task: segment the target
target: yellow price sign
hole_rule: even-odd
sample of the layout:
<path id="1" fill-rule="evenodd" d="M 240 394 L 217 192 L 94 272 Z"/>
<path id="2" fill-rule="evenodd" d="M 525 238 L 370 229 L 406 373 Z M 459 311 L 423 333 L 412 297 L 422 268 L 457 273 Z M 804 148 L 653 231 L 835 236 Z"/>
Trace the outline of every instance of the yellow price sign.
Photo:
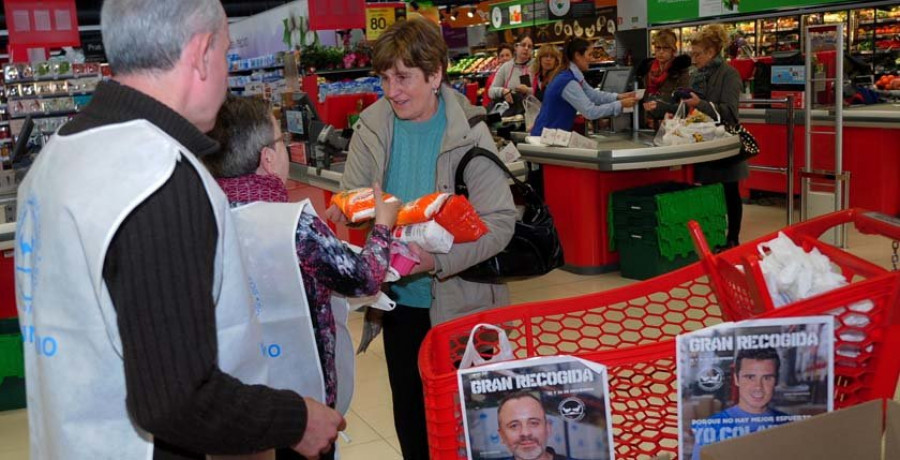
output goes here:
<path id="1" fill-rule="evenodd" d="M 393 6 L 388 7 L 376 6 L 366 6 L 366 36 L 367 40 L 372 41 L 377 40 L 382 33 L 396 21 L 396 8 Z"/>

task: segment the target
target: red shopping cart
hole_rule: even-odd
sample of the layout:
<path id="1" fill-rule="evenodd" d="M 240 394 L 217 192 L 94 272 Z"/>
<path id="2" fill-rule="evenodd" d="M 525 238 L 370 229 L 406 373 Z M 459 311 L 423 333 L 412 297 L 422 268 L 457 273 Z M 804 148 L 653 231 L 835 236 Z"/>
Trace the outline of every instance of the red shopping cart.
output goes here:
<path id="1" fill-rule="evenodd" d="M 420 349 L 419 363 L 424 385 L 429 441 L 432 459 L 458 459 L 466 456 L 456 371 L 472 328 L 479 323 L 492 323 L 506 330 L 517 358 L 566 354 L 602 363 L 608 366 L 616 457 L 628 459 L 652 458 L 661 454 L 677 455 L 678 426 L 674 336 L 726 321 L 756 318 L 833 314 L 837 319 L 835 407 L 839 408 L 878 398 L 893 397 L 900 371 L 900 356 L 890 351 L 900 349 L 900 275 L 815 240 L 823 231 L 836 225 L 851 222 L 863 233 L 876 233 L 900 240 L 900 224 L 888 217 L 853 210 L 827 215 L 783 230 L 802 247 L 819 247 L 851 280 L 850 285 L 776 309 L 772 305 L 753 256 L 759 243 L 775 238 L 772 234 L 717 255 L 711 255 L 701 239 L 697 240 L 703 260 L 680 270 L 622 288 L 574 298 L 524 304 L 471 315 L 432 328 Z M 498 350 L 496 333 L 485 331 L 475 336 L 476 348 L 488 354 Z M 855 309 L 847 307 L 868 300 L 871 308 Z M 751 267 L 743 272 L 734 268 L 735 263 Z"/>

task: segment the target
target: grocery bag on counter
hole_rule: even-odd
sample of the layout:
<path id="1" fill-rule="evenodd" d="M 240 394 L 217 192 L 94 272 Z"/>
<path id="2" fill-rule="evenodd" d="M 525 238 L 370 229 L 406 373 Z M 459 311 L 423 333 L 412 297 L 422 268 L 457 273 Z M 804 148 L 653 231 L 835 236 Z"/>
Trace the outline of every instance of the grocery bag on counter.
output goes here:
<path id="1" fill-rule="evenodd" d="M 661 146 L 682 145 L 706 141 L 722 137 L 729 136 L 724 126 L 718 126 L 719 120 L 714 120 L 707 115 L 697 110 L 690 111 L 682 100 L 673 117 L 663 120 L 654 140 L 654 145 Z"/>

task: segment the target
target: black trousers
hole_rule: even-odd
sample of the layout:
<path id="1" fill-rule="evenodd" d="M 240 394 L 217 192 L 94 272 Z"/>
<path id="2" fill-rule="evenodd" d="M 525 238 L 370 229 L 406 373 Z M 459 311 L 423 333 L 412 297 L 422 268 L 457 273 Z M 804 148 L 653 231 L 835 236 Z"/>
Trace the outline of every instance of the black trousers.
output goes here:
<path id="1" fill-rule="evenodd" d="M 726 240 L 726 244 L 731 245 L 737 245 L 739 242 L 739 237 L 742 219 L 742 208 L 743 204 L 740 194 L 738 181 L 723 182 L 724 196 L 726 204 L 728 227 Z"/>
<path id="2" fill-rule="evenodd" d="M 431 327 L 428 309 L 397 305 L 396 309 L 383 315 L 383 339 L 389 379 L 392 392 L 394 422 L 404 460 L 425 460 L 429 459 L 423 388 L 418 365 L 418 353 L 425 336 Z"/>

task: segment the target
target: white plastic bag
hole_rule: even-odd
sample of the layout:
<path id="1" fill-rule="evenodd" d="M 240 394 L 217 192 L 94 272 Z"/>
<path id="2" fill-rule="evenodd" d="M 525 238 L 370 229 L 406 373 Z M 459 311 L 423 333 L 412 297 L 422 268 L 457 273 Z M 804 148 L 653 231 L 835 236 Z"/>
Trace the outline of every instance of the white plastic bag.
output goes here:
<path id="1" fill-rule="evenodd" d="M 716 121 L 699 111 L 689 116 L 689 110 L 683 101 L 679 105 L 673 117 L 665 119 L 660 123 L 660 127 L 654 140 L 654 144 L 660 146 L 682 145 L 706 141 L 731 135 L 725 131 L 724 126 L 719 126 L 721 119 L 714 104 L 710 104 L 718 117 Z"/>
<path id="2" fill-rule="evenodd" d="M 794 243 L 789 237 L 780 232 L 775 239 L 759 244 L 757 248 L 762 258 L 760 267 L 765 278 L 768 290 L 775 306 L 778 307 L 847 285 L 848 281 L 831 263 L 829 259 L 815 247 L 808 253 Z"/>
<path id="3" fill-rule="evenodd" d="M 493 325 L 484 323 L 480 323 L 473 327 L 468 340 L 464 354 L 459 367 L 460 370 L 491 363 L 513 360 L 515 359 L 510 342 L 506 333 L 503 329 Z M 499 352 L 491 358 L 487 360 L 484 359 L 476 348 L 474 341 L 475 333 L 482 328 L 489 329 L 495 331 L 498 335 Z"/>
<path id="4" fill-rule="evenodd" d="M 533 96 L 529 95 L 524 101 L 525 114 L 526 132 L 530 132 L 539 113 L 542 105 L 540 100 Z"/>

